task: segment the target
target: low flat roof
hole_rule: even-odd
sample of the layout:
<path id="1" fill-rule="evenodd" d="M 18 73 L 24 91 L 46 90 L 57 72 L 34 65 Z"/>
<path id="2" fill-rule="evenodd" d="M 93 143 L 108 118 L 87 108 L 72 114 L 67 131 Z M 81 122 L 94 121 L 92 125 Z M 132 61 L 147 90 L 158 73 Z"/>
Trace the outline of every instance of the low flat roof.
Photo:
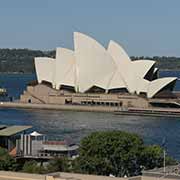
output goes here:
<path id="1" fill-rule="evenodd" d="M 0 125 L 0 130 L 1 130 L 7 127 L 7 125 Z"/>
<path id="2" fill-rule="evenodd" d="M 10 126 L 5 128 L 1 130 L 0 131 L 0 136 L 11 136 L 26 130 L 32 128 L 32 126 L 18 126 L 14 125 L 16 126 Z"/>

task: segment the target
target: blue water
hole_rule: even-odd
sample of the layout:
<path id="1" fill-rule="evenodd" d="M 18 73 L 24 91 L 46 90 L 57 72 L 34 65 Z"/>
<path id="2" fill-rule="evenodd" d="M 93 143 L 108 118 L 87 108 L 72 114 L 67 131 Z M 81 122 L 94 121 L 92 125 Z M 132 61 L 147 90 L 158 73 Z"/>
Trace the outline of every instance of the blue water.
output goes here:
<path id="1" fill-rule="evenodd" d="M 159 76 L 162 77 L 176 77 L 180 79 L 180 71 L 160 71 Z M 176 85 L 174 89 L 176 91 L 180 91 L 180 81 L 179 79 L 176 83 Z"/>
<path id="2" fill-rule="evenodd" d="M 131 116 L 123 116 L 106 113 L 82 112 L 60 111 L 50 110 L 52 111 L 44 110 L 32 110 L 10 109 L 0 109 L 0 124 L 17 125 L 32 125 L 34 130 L 36 130 L 42 133 L 47 134 L 49 138 L 54 138 L 61 139 L 68 138 L 72 139 L 76 142 L 79 142 L 81 138 L 90 133 L 94 131 L 111 130 L 120 130 L 137 133 L 144 139 L 145 143 L 150 144 L 161 144 L 164 137 L 167 139 L 167 149 L 168 153 L 180 161 L 180 118 L 175 118 L 163 117 L 159 118 L 155 117 Z M 11 75 L 6 75 L 0 74 L 0 85 L 7 88 L 10 95 L 18 98 L 25 88 L 28 82 L 35 79 L 35 75 L 19 75 L 15 74 Z M 161 72 L 159 76 L 173 76 L 180 77 L 180 72 Z M 180 81 L 178 81 L 175 90 L 180 90 Z"/>
<path id="3" fill-rule="evenodd" d="M 0 74 L 0 86 L 1 86 L 7 89 L 8 91 L 9 96 L 13 96 L 16 99 L 18 99 L 23 92 L 23 89 L 24 91 L 26 87 L 28 82 L 29 82 L 36 79 L 36 76 L 33 74 L 20 74 L 22 75 L 18 74 Z"/>

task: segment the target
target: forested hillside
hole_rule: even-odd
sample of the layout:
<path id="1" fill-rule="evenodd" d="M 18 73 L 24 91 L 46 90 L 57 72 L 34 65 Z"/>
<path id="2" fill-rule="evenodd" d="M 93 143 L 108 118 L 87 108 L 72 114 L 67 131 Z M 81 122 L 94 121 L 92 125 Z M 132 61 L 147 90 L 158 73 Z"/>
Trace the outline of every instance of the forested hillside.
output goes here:
<path id="1" fill-rule="evenodd" d="M 157 67 L 161 70 L 180 70 L 180 57 L 174 57 L 160 56 L 162 57 L 158 56 L 149 57 L 145 56 L 141 56 L 137 57 L 133 56 L 130 58 L 133 60 L 143 59 L 147 59 L 156 61 L 156 67 Z"/>
<path id="2" fill-rule="evenodd" d="M 34 57 L 43 57 L 45 56 L 50 57 L 54 57 L 55 55 L 55 51 L 42 51 L 38 50 L 22 49 L 0 49 L 0 72 L 5 73 L 32 73 L 35 71 L 34 66 Z M 180 57 L 166 57 L 164 56 L 160 57 L 156 56 L 152 57 L 145 57 L 141 56 L 137 57 L 133 56 L 131 58 L 132 60 L 143 59 L 147 59 L 154 60 L 158 63 L 157 64 L 156 66 L 160 68 L 162 70 L 180 70 Z"/>
<path id="3" fill-rule="evenodd" d="M 50 57 L 54 57 L 55 53 L 55 51 L 42 51 L 38 50 L 20 49 L 0 49 L 0 72 L 7 73 L 15 72 L 20 73 L 33 73 L 35 69 L 34 68 L 34 57 L 43 57 L 45 56 Z"/>

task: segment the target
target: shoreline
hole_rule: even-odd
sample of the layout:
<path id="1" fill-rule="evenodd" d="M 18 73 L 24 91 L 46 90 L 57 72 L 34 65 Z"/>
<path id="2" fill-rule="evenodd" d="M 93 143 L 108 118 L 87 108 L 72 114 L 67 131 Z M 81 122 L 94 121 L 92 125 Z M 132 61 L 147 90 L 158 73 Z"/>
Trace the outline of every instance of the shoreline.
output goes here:
<path id="1" fill-rule="evenodd" d="M 72 105 L 68 105 L 48 104 L 31 104 L 16 102 L 1 102 L 0 104 L 0 108 L 19 109 L 31 109 L 31 110 L 35 109 L 48 110 L 72 111 L 91 112 L 99 112 L 112 113 L 115 115 L 137 116 L 165 117 L 180 117 L 180 109 L 166 108 L 145 108 L 147 109 L 139 108 L 124 108 L 122 109 L 118 107 L 102 106 L 92 106 Z"/>
<path id="2" fill-rule="evenodd" d="M 0 104 L 0 108 L 5 108 L 22 109 L 33 109 L 50 110 L 58 110 L 73 111 L 77 111 L 94 112 L 113 112 L 119 109 L 116 108 L 118 107 L 103 107 L 91 106 L 73 105 L 68 105 L 50 104 L 30 104 L 15 102 L 1 102 Z"/>

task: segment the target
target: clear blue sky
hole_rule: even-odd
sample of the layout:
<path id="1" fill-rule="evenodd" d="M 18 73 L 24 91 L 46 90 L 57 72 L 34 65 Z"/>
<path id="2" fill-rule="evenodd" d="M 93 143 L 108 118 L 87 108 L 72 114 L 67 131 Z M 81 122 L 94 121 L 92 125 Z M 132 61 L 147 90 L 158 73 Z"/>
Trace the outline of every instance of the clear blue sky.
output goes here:
<path id="1" fill-rule="evenodd" d="M 73 48 L 73 43 L 72 36 L 74 31 L 79 31 L 88 34 L 96 39 L 105 46 L 107 46 L 109 40 L 112 39 L 123 45 L 123 46 L 130 55 L 157 55 L 180 56 L 180 0 L 15 0 L 0 0 L 0 48 L 20 48 L 43 49 L 47 50 L 62 46 L 62 47 Z"/>

